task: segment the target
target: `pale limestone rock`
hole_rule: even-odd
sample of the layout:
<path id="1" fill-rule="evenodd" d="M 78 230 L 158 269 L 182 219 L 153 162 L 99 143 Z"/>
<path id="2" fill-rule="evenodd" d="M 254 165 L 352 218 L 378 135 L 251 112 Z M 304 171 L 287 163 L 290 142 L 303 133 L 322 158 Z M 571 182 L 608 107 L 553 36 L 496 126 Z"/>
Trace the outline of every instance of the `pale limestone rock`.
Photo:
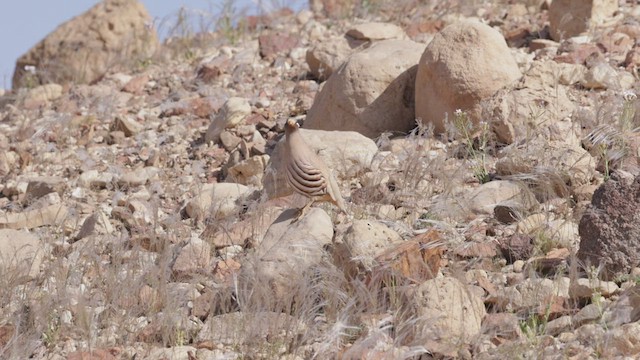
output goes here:
<path id="1" fill-rule="evenodd" d="M 10 229 L 0 229 L 0 270 L 6 279 L 28 279 L 37 276 L 40 271 L 40 266 L 42 262 L 43 250 L 40 239 L 32 233 Z"/>
<path id="2" fill-rule="evenodd" d="M 219 141 L 221 132 L 226 129 L 236 127 L 248 117 L 251 113 L 251 107 L 249 102 L 247 99 L 238 97 L 230 97 L 224 104 L 209 126 L 205 135 L 205 142 L 215 142 Z"/>
<path id="3" fill-rule="evenodd" d="M 25 107 L 29 108 L 40 105 L 45 105 L 47 102 L 55 100 L 61 97 L 63 89 L 61 85 L 57 84 L 47 84 L 45 85 L 41 85 L 29 90 L 26 95 L 23 102 Z"/>
<path id="4" fill-rule="evenodd" d="M 570 38 L 588 31 L 593 27 L 601 24 L 606 20 L 611 17 L 618 8 L 618 0 L 553 0 L 548 10 L 549 18 L 551 39 L 558 41 Z"/>
<path id="5" fill-rule="evenodd" d="M 114 181 L 115 177 L 112 173 L 104 172 L 100 172 L 97 170 L 88 170 L 81 174 L 78 180 L 78 185 L 84 188 L 94 188 L 92 187 L 101 188 L 105 188 Z"/>
<path id="6" fill-rule="evenodd" d="M 194 354 L 198 351 L 195 347 L 191 346 L 174 346 L 169 348 L 161 347 L 152 348 L 145 353 L 145 358 L 150 359 L 161 359 L 182 360 L 186 360 L 190 359 L 190 354 Z"/>
<path id="7" fill-rule="evenodd" d="M 562 122 L 571 115 L 575 108 L 574 102 L 568 96 L 567 87 L 580 81 L 587 70 L 583 65 L 557 63 L 553 61 L 540 61 L 533 64 L 515 88 L 508 87 L 500 90 L 490 97 L 482 102 L 482 118 L 490 123 L 492 131 L 496 134 L 498 141 L 508 144 L 531 138 L 532 132 L 554 134 L 555 128 L 560 128 L 561 137 L 567 141 L 578 142 L 580 127 L 570 128 L 571 123 L 566 124 Z"/>
<path id="8" fill-rule="evenodd" d="M 17 213 L 8 213 L 0 214 L 0 229 L 21 229 L 26 228 L 30 229 L 42 226 L 53 225 L 59 225 L 65 220 L 68 214 L 68 210 L 66 206 L 61 204 L 51 204 L 38 209 L 30 210 Z"/>
<path id="9" fill-rule="evenodd" d="M 356 48 L 359 44 L 343 36 L 338 37 L 333 37 L 322 41 L 313 47 L 307 50 L 305 58 L 311 73 L 314 77 L 322 81 L 328 79 L 352 53 L 356 51 Z"/>
<path id="10" fill-rule="evenodd" d="M 137 186 L 146 184 L 149 181 L 157 177 L 160 172 L 160 169 L 155 167 L 149 166 L 151 167 L 141 167 L 121 175 L 117 182 L 121 186 Z"/>
<path id="11" fill-rule="evenodd" d="M 54 82 L 61 83 L 73 82 L 80 83 L 90 83 L 96 81 L 115 65 L 127 65 L 133 61 L 146 59 L 152 55 L 158 46 L 158 39 L 153 27 L 148 26 L 152 20 L 142 4 L 135 0 L 108 0 L 97 4 L 84 13 L 62 24 L 17 60 L 13 78 L 13 88 Z"/>
<path id="12" fill-rule="evenodd" d="M 375 22 L 369 22 L 355 25 L 345 33 L 346 35 L 358 40 L 369 40 L 373 41 L 377 40 L 398 39 L 402 40 L 407 38 L 407 36 L 403 29 L 396 25 L 391 23 Z"/>
<path id="13" fill-rule="evenodd" d="M 504 148 L 500 153 L 495 166 L 497 174 L 501 176 L 511 176 L 524 179 L 533 185 L 532 189 L 540 195 L 549 196 L 562 195 L 571 189 L 566 186 L 575 187 L 590 183 L 594 176 L 596 163 L 593 157 L 578 144 L 568 143 L 562 140 L 547 140 L 540 136 L 529 141 L 524 145 L 513 144 Z"/>
<path id="14" fill-rule="evenodd" d="M 453 277 L 443 277 L 426 281 L 410 293 L 409 301 L 413 310 L 413 315 L 417 317 L 415 321 L 417 338 L 444 345 L 455 345 L 467 343 L 471 343 L 481 330 L 482 321 L 486 313 L 485 307 L 482 300 L 467 289 L 463 283 Z"/>
<path id="15" fill-rule="evenodd" d="M 482 214 L 489 215 L 493 214 L 495 206 L 507 202 L 518 204 L 520 208 L 529 209 L 533 207 L 537 202 L 530 192 L 527 190 L 525 185 L 516 182 L 505 180 L 498 180 L 488 182 L 477 187 L 465 196 L 465 201 L 468 206 L 469 210 L 476 214 Z"/>
<path id="16" fill-rule="evenodd" d="M 415 94 L 416 111 L 414 116 L 424 124 L 432 124 L 436 133 L 445 132 L 445 120 L 452 121 L 455 111 L 459 109 L 468 113 L 471 121 L 476 124 L 481 119 L 481 101 L 490 97 L 503 87 L 512 83 L 521 77 L 520 71 L 502 35 L 495 29 L 476 21 L 462 21 L 448 26 L 438 33 L 427 47 L 420 60 L 416 77 Z"/>
<path id="17" fill-rule="evenodd" d="M 414 101 L 413 97 L 416 67 L 424 46 L 409 40 L 385 40 L 375 43 L 370 47 L 354 54 L 332 75 L 317 95 L 305 121 L 305 127 L 311 129 L 351 131 L 357 131 L 368 137 L 375 137 L 386 131 L 407 132 L 415 126 L 414 115 Z"/>
<path id="18" fill-rule="evenodd" d="M 258 345 L 263 346 L 267 343 L 272 344 L 284 335 L 282 329 L 293 329 L 296 334 L 302 335 L 306 329 L 305 326 L 290 315 L 280 312 L 262 311 L 245 313 L 241 312 L 233 312 L 209 317 L 195 339 L 200 342 L 209 340 L 227 346 L 250 345 L 256 346 Z M 297 336 L 294 333 L 287 336 Z"/>
<path id="19" fill-rule="evenodd" d="M 113 129 L 117 131 L 122 131 L 126 137 L 134 136 L 144 130 L 144 125 L 143 125 L 132 119 L 127 116 L 119 115 L 114 119 Z"/>
<path id="20" fill-rule="evenodd" d="M 270 159 L 269 155 L 256 155 L 242 161 L 234 165 L 228 169 L 228 179 L 231 181 L 247 185 L 260 186 L 264 172 Z"/>
<path id="21" fill-rule="evenodd" d="M 636 81 L 633 75 L 625 71 L 618 71 L 608 64 L 603 62 L 597 64 L 588 70 L 581 81 L 581 85 L 588 89 L 610 89 L 618 91 L 623 91 L 631 89 Z"/>
<path id="22" fill-rule="evenodd" d="M 172 267 L 174 274 L 179 277 L 186 276 L 199 273 L 204 274 L 210 272 L 211 258 L 211 246 L 206 242 L 197 238 L 191 238 L 188 244 L 185 245 L 180 251 Z"/>
<path id="23" fill-rule="evenodd" d="M 569 294 L 573 299 L 585 298 L 590 299 L 595 292 L 596 293 L 605 297 L 609 297 L 620 290 L 615 282 L 596 279 L 579 278 L 570 283 Z"/>
<path id="24" fill-rule="evenodd" d="M 283 212 L 270 226 L 261 243 L 257 246 L 254 256 L 245 263 L 242 269 L 241 276 L 243 283 L 247 288 L 241 290 L 251 292 L 253 287 L 257 287 L 261 291 L 270 293 L 272 300 L 287 301 L 303 283 L 310 280 L 306 276 L 312 276 L 312 270 L 322 259 L 325 253 L 323 247 L 331 243 L 333 236 L 333 227 L 331 219 L 326 212 L 319 208 L 311 208 L 306 215 L 295 222 L 292 222 L 298 209 L 290 209 Z"/>
<path id="25" fill-rule="evenodd" d="M 192 218 L 199 219 L 210 216 L 217 219 L 223 218 L 239 213 L 239 207 L 238 201 L 244 198 L 250 193 L 250 189 L 244 185 L 233 183 L 215 183 L 211 184 L 206 184 L 196 191 L 196 196 L 188 202 L 185 209 L 188 216 Z"/>
<path id="26" fill-rule="evenodd" d="M 340 267 L 353 275 L 360 271 L 366 272 L 371 271 L 376 264 L 375 258 L 389 248 L 389 247 L 402 241 L 400 235 L 396 232 L 380 222 L 368 220 L 356 220 L 346 232 L 342 241 L 336 247 L 334 253 L 343 262 Z"/>

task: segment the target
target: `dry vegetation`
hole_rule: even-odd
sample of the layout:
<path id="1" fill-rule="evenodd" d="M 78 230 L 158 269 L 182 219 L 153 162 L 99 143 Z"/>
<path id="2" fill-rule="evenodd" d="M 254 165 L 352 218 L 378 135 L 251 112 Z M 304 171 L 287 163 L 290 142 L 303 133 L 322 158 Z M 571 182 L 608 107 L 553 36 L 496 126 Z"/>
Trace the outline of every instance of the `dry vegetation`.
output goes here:
<path id="1" fill-rule="evenodd" d="M 637 157 L 637 102 L 633 94 L 573 87 L 575 98 L 589 115 L 576 121 L 578 135 L 599 163 L 584 187 L 592 186 L 586 195 L 575 190 L 573 166 L 549 161 L 526 172 L 513 170 L 519 159 L 498 170 L 499 152 L 506 146 L 497 142 L 488 123 L 473 126 L 464 112 L 456 113 L 447 133 L 435 137 L 431 128 L 419 125 L 409 134 L 384 134 L 376 139 L 379 151 L 374 158 L 375 171 L 360 172 L 342 182 L 343 193 L 350 194 L 352 218 L 345 218 L 328 204 L 315 205 L 328 212 L 336 229 L 331 243 L 313 251 L 319 260 L 303 271 L 291 267 L 288 291 L 274 293 L 273 283 L 261 273 L 249 270 L 258 262 L 257 243 L 273 220 L 273 203 L 257 188 L 224 219 L 212 219 L 219 210 L 214 204 L 200 218 L 185 216 L 185 203 L 204 193 L 206 184 L 224 181 L 235 152 L 202 140 L 210 121 L 227 96 L 250 98 L 252 112 L 269 124 L 263 132 L 268 153 L 274 148 L 285 119 L 302 114 L 318 87 L 308 74 L 304 56 L 297 53 L 263 60 L 257 53 L 257 35 L 272 29 L 300 34 L 300 49 L 309 47 L 314 26 L 339 35 L 358 18 L 396 23 L 406 29 L 420 23 L 435 26 L 414 36 L 425 42 L 441 25 L 458 16 L 478 16 L 507 32 L 514 1 L 360 1 L 344 17 L 319 19 L 313 26 L 298 23 L 295 14 L 247 18 L 233 1 L 225 1 L 209 15 L 184 11 L 156 25 L 166 39 L 160 52 L 128 69 L 116 69 L 97 84 L 65 86 L 61 97 L 34 107 L 24 106 L 31 94 L 27 89 L 6 93 L 0 100 L 0 216 L 64 203 L 67 213 L 63 220 L 29 230 L 41 240 L 42 263 L 33 278 L 5 265 L 0 276 L 0 359 L 86 359 L 88 352 L 101 359 L 289 359 L 378 358 L 419 359 L 444 358 L 605 358 L 620 340 L 602 319 L 606 307 L 639 278 L 638 269 L 616 279 L 616 291 L 594 286 L 590 297 L 560 299 L 556 296 L 565 279 L 585 278 L 600 285 L 598 269 L 588 267 L 575 257 L 579 239 L 575 228 L 593 190 L 629 159 Z M 484 325 L 480 335 L 441 346 L 420 330 L 425 319 L 413 308 L 418 281 L 381 266 L 376 270 L 347 267 L 338 250 L 353 220 L 380 221 L 408 242 L 437 231 L 437 241 L 417 251 L 442 251 L 440 277 L 455 278 L 483 299 L 487 314 L 512 314 L 504 323 Z M 472 211 L 468 191 L 496 180 L 510 180 L 538 204 L 536 209 L 509 208 L 513 221 L 503 224 L 491 214 L 478 215 Z M 521 158 L 545 158 L 550 149 L 533 141 L 549 130 L 535 121 L 541 114 L 531 109 L 531 137 L 521 142 Z M 590 304 L 600 313 L 587 326 L 571 325 L 556 333 L 549 331 L 549 322 L 578 312 Z M 26 186 L 35 176 L 60 177 L 61 191 L 36 199 L 28 199 Z M 208 84 L 197 77 L 198 65 L 223 53 L 231 58 L 219 78 Z M 202 232 L 231 232 L 238 221 L 253 234 L 244 243 L 221 246 Z M 140 182 L 122 180 L 125 175 L 150 165 L 161 170 Z M 131 79 L 147 76 L 141 91 L 120 92 L 121 78 Z M 507 243 L 516 233 L 526 238 L 532 248 L 510 259 L 519 250 Z M 128 117 L 142 125 L 132 134 L 116 126 L 118 117 Z M 517 284 L 530 286 L 515 306 L 506 291 Z M 177 260 L 191 244 L 194 250 L 185 272 L 177 269 Z M 201 117 L 194 108 L 208 104 L 217 109 Z M 544 31 L 532 15 L 531 33 Z M 305 261 L 305 253 L 284 254 Z M 534 9 L 541 1 L 526 1 Z M 315 241 L 300 246 L 316 247 Z M 568 255 L 556 256 L 564 248 Z"/>

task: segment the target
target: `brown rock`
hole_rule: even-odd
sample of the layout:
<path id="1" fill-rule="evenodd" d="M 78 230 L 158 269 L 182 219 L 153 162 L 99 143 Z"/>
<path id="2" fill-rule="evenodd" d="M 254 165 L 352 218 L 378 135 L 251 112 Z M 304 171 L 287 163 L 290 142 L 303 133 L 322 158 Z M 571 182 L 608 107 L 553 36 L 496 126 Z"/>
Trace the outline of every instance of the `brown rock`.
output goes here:
<path id="1" fill-rule="evenodd" d="M 532 255 L 534 246 L 533 243 L 533 237 L 529 235 L 521 234 L 516 234 L 501 240 L 499 246 L 501 251 L 504 257 L 511 263 L 517 260 L 527 260 Z"/>
<path id="2" fill-rule="evenodd" d="M 220 141 L 223 146 L 226 150 L 230 152 L 236 148 L 240 143 L 243 140 L 232 132 L 231 131 L 223 130 L 220 134 Z"/>
<path id="3" fill-rule="evenodd" d="M 383 279 L 387 281 L 394 278 L 394 283 L 401 284 L 403 279 L 415 284 L 419 284 L 427 280 L 435 278 L 439 271 L 442 264 L 442 259 L 445 249 L 441 241 L 442 235 L 434 230 L 432 230 L 424 234 L 416 236 L 414 239 L 394 245 L 376 257 L 376 265 L 368 279 Z"/>
<path id="4" fill-rule="evenodd" d="M 603 184 L 594 192 L 590 206 L 585 212 L 579 223 L 580 246 L 577 256 L 587 266 L 603 266 L 601 276 L 606 279 L 611 279 L 620 274 L 627 273 L 633 268 L 640 264 L 640 219 L 636 216 L 640 197 L 640 175 L 633 180 L 622 178 L 618 172 L 614 172 L 610 179 Z"/>
<path id="5" fill-rule="evenodd" d="M 26 191 L 24 195 L 24 199 L 25 203 L 29 203 L 29 202 L 42 197 L 50 193 L 56 192 L 61 196 L 67 186 L 66 182 L 63 178 L 59 177 L 37 177 L 29 180 L 28 185 Z"/>
<path id="6" fill-rule="evenodd" d="M 36 84 L 42 84 L 51 82 L 62 83 L 72 82 L 87 83 L 95 81 L 104 75 L 112 66 L 129 64 L 133 61 L 151 56 L 158 46 L 157 36 L 149 25 L 151 19 L 141 3 L 135 0 L 110 0 L 99 3 L 83 14 L 64 23 L 17 60 L 13 78 L 13 88 Z M 33 73 L 28 71 L 28 66 L 35 69 Z"/>
<path id="7" fill-rule="evenodd" d="M 0 326 L 0 347 L 4 348 L 9 342 L 13 337 L 15 332 L 15 326 L 9 324 L 5 324 Z"/>

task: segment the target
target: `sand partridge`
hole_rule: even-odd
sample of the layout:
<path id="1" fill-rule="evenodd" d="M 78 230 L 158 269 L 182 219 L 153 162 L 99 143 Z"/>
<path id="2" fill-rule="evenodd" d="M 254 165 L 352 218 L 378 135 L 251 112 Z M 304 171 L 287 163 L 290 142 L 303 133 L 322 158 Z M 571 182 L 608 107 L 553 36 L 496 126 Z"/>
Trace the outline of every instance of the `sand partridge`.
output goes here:
<path id="1" fill-rule="evenodd" d="M 332 172 L 310 146 L 300 133 L 298 123 L 293 119 L 289 119 L 285 126 L 286 141 L 285 142 L 285 154 L 284 158 L 286 171 L 286 177 L 289 184 L 296 192 L 310 199 L 310 200 L 301 210 L 296 218 L 301 218 L 311 205 L 317 201 L 329 201 L 336 205 L 342 212 L 347 213 L 345 204 L 336 180 Z"/>

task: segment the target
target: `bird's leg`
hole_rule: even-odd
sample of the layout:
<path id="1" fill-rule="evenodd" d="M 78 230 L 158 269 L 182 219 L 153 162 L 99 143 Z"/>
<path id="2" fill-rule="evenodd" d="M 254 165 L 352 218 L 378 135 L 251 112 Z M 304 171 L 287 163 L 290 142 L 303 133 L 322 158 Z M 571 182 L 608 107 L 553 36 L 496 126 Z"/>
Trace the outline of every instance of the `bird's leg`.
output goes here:
<path id="1" fill-rule="evenodd" d="M 315 201 L 311 200 L 307 202 L 305 206 L 298 211 L 298 213 L 293 221 L 294 222 L 295 222 L 304 217 L 304 216 L 313 203 Z"/>

